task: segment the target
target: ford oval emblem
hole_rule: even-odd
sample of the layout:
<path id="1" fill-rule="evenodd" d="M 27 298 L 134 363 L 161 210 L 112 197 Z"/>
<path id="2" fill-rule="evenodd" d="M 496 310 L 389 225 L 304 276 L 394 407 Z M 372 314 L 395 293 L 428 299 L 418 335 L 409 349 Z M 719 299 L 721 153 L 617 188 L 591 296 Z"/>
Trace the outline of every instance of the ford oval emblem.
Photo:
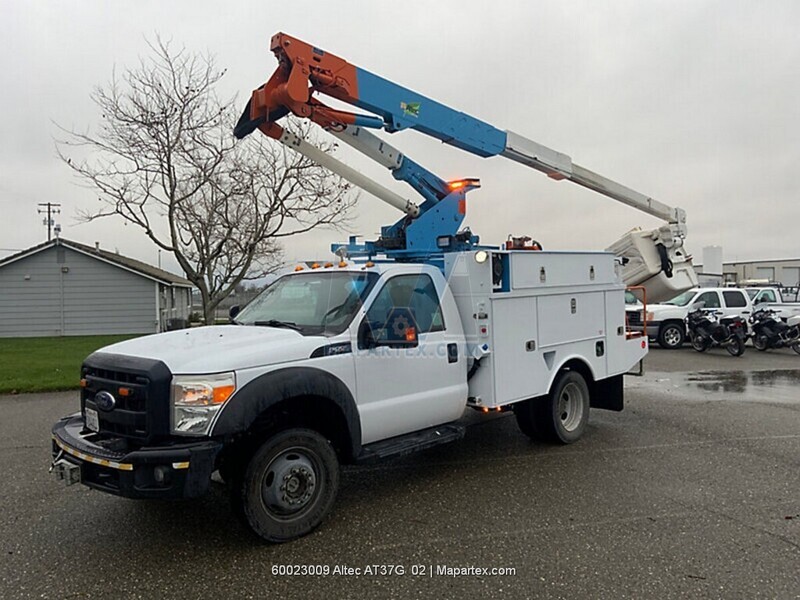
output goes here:
<path id="1" fill-rule="evenodd" d="M 113 410 L 116 404 L 116 400 L 114 396 L 110 393 L 106 391 L 101 391 L 96 394 L 94 398 L 94 402 L 97 408 L 104 411 L 109 411 Z"/>

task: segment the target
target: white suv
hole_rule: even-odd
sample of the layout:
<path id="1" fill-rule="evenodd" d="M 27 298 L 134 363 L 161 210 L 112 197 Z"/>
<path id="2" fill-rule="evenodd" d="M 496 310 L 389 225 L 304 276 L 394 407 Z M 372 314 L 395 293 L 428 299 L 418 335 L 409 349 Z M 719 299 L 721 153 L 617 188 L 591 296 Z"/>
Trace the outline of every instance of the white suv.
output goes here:
<path id="1" fill-rule="evenodd" d="M 740 316 L 747 319 L 752 311 L 752 307 L 750 299 L 744 290 L 733 288 L 695 288 L 679 295 L 664 303 L 647 305 L 647 329 L 648 337 L 656 339 L 661 347 L 667 349 L 679 348 L 686 338 L 685 319 L 693 304 L 702 302 L 705 309 L 714 309 L 722 313 L 722 316 Z M 634 324 L 631 328 L 641 330 L 641 324 L 637 328 Z"/>

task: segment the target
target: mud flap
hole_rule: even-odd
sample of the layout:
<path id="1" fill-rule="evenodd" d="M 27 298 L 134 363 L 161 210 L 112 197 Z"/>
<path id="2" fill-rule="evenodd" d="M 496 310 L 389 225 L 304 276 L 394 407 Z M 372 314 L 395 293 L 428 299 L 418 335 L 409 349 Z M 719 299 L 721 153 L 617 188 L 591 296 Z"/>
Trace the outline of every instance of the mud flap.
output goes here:
<path id="1" fill-rule="evenodd" d="M 624 407 L 623 375 L 617 375 L 598 381 L 596 381 L 591 392 L 590 406 L 593 408 L 616 411 L 622 411 Z"/>

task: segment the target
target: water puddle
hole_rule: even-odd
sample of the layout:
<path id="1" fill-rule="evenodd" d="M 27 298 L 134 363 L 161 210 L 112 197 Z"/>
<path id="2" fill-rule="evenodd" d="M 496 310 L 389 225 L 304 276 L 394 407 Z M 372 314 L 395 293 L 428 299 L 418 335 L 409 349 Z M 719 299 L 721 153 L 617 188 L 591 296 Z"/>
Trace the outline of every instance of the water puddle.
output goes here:
<path id="1" fill-rule="evenodd" d="M 800 370 L 765 370 L 763 371 L 706 371 L 673 373 L 657 372 L 646 373 L 642 378 L 626 378 L 626 385 L 632 388 L 651 388 L 656 387 L 663 390 L 681 390 L 688 391 L 699 400 L 741 400 L 761 402 L 800 403 Z"/>

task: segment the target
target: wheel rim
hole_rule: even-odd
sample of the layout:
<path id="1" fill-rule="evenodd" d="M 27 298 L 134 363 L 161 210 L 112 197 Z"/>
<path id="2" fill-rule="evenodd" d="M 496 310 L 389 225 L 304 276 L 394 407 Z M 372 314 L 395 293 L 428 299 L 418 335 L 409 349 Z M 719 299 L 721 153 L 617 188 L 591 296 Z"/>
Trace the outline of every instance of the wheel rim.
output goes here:
<path id="1" fill-rule="evenodd" d="M 561 392 L 558 402 L 558 413 L 561 424 L 565 431 L 571 432 L 577 429 L 582 421 L 584 408 L 584 396 L 582 388 L 574 383 L 568 383 Z"/>
<path id="2" fill-rule="evenodd" d="M 286 520 L 292 519 L 302 512 L 312 504 L 318 488 L 319 472 L 319 459 L 306 448 L 290 448 L 283 451 L 271 461 L 264 473 L 261 484 L 261 496 L 265 509 L 278 518 Z"/>
<path id="3" fill-rule="evenodd" d="M 663 336 L 666 343 L 670 346 L 676 346 L 680 343 L 680 339 L 681 335 L 679 330 L 674 327 L 668 327 L 664 332 Z"/>
<path id="4" fill-rule="evenodd" d="M 767 340 L 766 336 L 760 335 L 753 338 L 753 344 L 756 349 L 761 350 L 765 350 L 767 347 Z"/>

